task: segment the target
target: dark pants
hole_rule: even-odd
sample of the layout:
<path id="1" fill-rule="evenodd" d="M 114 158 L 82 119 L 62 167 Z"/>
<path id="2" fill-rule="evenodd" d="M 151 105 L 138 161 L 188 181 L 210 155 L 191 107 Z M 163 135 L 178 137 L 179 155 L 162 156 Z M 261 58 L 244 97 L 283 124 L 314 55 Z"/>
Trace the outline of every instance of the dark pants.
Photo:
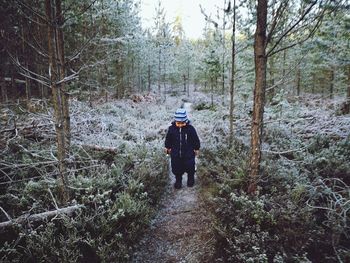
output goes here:
<path id="1" fill-rule="evenodd" d="M 172 157 L 171 159 L 171 163 L 172 171 L 176 178 L 176 184 L 180 186 L 181 186 L 182 182 L 182 175 L 186 172 L 188 176 L 187 183 L 188 186 L 193 186 L 194 182 L 195 166 L 195 158 L 188 158 Z"/>

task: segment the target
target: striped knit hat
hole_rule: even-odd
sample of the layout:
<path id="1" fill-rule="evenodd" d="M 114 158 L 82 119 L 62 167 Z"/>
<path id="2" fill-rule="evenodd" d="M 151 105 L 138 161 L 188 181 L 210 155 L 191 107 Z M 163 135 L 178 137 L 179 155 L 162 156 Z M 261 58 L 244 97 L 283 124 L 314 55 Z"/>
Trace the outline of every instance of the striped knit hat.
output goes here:
<path id="1" fill-rule="evenodd" d="M 175 121 L 182 122 L 186 122 L 188 120 L 186 110 L 184 108 L 180 108 L 176 110 L 174 117 L 175 117 Z"/>

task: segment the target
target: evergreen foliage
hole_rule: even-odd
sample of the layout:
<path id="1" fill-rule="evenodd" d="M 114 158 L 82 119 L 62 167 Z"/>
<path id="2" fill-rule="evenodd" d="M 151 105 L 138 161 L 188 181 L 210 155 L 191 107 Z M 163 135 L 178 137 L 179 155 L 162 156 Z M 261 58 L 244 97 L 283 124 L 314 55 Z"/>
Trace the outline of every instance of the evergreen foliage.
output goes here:
<path id="1" fill-rule="evenodd" d="M 350 23 L 346 1 L 269 1 L 267 29 L 274 31 L 265 47 L 268 51 L 266 87 L 267 103 L 263 117 L 261 173 L 257 183 L 257 196 L 246 194 L 249 183 L 249 136 L 253 106 L 254 66 L 253 39 L 257 14 L 254 1 L 239 1 L 237 8 L 236 34 L 234 116 L 229 115 L 227 105 L 231 58 L 225 50 L 230 50 L 230 10 L 217 9 L 228 18 L 222 27 L 208 16 L 202 39 L 189 39 L 183 30 L 181 17 L 169 22 L 161 1 L 157 3 L 153 29 L 143 29 L 139 15 L 141 1 L 117 0 L 92 0 L 84 1 L 62 0 L 17 0 L 10 4 L 0 0 L 0 102 L 0 222 L 53 210 L 66 206 L 82 206 L 70 215 L 59 214 L 41 221 L 18 223 L 0 232 L 0 262 L 129 262 L 135 245 L 148 226 L 168 185 L 168 163 L 162 152 L 162 142 L 173 111 L 182 95 L 183 103 L 192 101 L 203 142 L 198 172 L 209 209 L 214 218 L 216 253 L 214 257 L 217 262 L 350 262 L 349 231 L 350 140 L 349 136 L 350 62 L 349 33 Z M 70 144 L 62 161 L 67 169 L 69 199 L 66 204 L 60 198 L 55 126 L 62 128 L 60 124 L 54 125 L 52 75 L 60 86 L 63 82 L 62 94 L 70 98 L 68 119 L 71 125 Z M 64 48 L 54 54 L 59 56 L 64 49 L 65 58 L 52 60 L 58 65 L 55 73 L 49 65 L 48 27 L 57 32 L 50 37 L 57 48 L 60 44 L 58 32 L 64 32 Z M 52 7 L 61 2 L 63 13 L 55 21 L 46 21 L 45 4 Z M 303 21 L 289 32 L 285 31 L 309 5 L 316 5 L 316 9 L 305 16 Z M 228 118 L 234 120 L 234 144 L 228 149 Z"/>
<path id="2" fill-rule="evenodd" d="M 349 204 L 349 193 L 348 189 L 350 172 L 349 137 L 339 141 L 335 141 L 328 137 L 316 137 L 309 140 L 305 150 L 295 152 L 283 153 L 283 149 L 297 149 L 303 145 L 298 136 L 292 136 L 280 126 L 271 127 L 266 129 L 264 142 L 274 148 L 282 149 L 280 155 L 269 154 L 263 160 L 263 173 L 258 184 L 258 196 L 252 196 L 245 194 L 249 181 L 246 176 L 248 172 L 248 148 L 237 140 L 230 150 L 222 142 L 202 152 L 202 165 L 199 171 L 200 178 L 205 189 L 210 192 L 211 197 L 207 203 L 215 218 L 214 224 L 217 240 L 215 258 L 217 262 L 337 262 L 345 262 L 349 260 L 349 218 L 348 214 Z"/>

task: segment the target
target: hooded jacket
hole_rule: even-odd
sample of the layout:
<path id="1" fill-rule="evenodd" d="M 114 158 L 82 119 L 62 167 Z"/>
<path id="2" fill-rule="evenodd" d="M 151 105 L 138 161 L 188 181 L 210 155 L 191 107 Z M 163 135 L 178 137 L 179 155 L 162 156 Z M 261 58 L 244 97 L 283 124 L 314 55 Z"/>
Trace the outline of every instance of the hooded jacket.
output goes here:
<path id="1" fill-rule="evenodd" d="M 194 127 L 188 122 L 184 127 L 180 128 L 176 126 L 175 122 L 172 122 L 172 124 L 169 128 L 166 136 L 165 145 L 166 148 L 171 149 L 171 157 L 177 157 L 190 159 L 195 157 L 195 153 L 194 150 L 200 150 L 200 141 L 198 137 L 197 133 Z"/>

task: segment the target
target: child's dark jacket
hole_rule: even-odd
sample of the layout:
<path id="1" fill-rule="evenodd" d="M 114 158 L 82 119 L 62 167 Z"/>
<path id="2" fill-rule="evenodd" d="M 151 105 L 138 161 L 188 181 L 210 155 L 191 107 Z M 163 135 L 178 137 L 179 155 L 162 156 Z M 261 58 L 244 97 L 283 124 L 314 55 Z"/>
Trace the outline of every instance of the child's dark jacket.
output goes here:
<path id="1" fill-rule="evenodd" d="M 180 158 L 191 159 L 195 157 L 195 153 L 194 150 L 200 150 L 200 141 L 198 137 L 197 133 L 195 129 L 191 124 L 187 123 L 184 127 L 180 128 L 175 125 L 174 121 L 169 128 L 166 136 L 165 145 L 166 148 L 171 149 L 171 158 Z"/>

